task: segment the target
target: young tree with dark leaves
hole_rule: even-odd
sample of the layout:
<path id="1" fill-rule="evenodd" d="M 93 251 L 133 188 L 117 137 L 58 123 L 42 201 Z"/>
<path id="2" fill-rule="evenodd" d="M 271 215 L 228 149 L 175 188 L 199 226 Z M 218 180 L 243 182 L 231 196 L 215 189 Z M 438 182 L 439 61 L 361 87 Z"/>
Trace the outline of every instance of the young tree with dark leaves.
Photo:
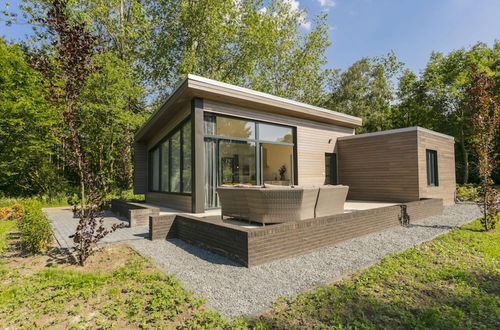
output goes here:
<path id="1" fill-rule="evenodd" d="M 483 213 L 481 221 L 486 231 L 496 228 L 495 227 L 499 212 L 499 195 L 497 190 L 493 186 L 492 174 L 495 168 L 498 164 L 498 155 L 495 151 L 495 138 L 498 132 L 500 124 L 500 98 L 492 93 L 496 83 L 484 72 L 480 72 L 473 65 L 470 69 L 471 81 L 466 91 L 468 98 L 467 105 L 472 112 L 473 147 L 478 156 L 478 170 L 481 182 L 481 206 Z"/>
<path id="2" fill-rule="evenodd" d="M 105 227 L 101 216 L 104 196 L 99 186 L 100 181 L 96 174 L 90 169 L 85 151 L 82 145 L 82 133 L 77 119 L 80 109 L 77 104 L 90 75 L 99 70 L 92 58 L 98 53 L 98 37 L 88 32 L 84 23 L 78 23 L 71 20 L 66 0 L 54 0 L 49 7 L 45 17 L 38 17 L 38 22 L 46 27 L 54 53 L 53 59 L 40 53 L 33 55 L 33 66 L 45 75 L 48 83 L 47 88 L 49 100 L 61 109 L 63 126 L 59 137 L 68 155 L 69 165 L 75 170 L 79 177 L 79 201 L 69 200 L 80 220 L 75 233 L 71 236 L 74 240 L 78 263 L 83 266 L 87 258 L 95 252 L 96 243 L 108 234 L 123 226 L 115 225 L 109 229 Z"/>

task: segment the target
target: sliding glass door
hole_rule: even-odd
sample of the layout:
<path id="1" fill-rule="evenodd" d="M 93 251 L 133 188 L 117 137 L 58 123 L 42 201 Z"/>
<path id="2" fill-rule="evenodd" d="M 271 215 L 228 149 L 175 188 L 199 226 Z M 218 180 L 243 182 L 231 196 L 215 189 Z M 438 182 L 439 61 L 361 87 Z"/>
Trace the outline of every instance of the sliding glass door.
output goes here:
<path id="1" fill-rule="evenodd" d="M 205 119 L 205 209 L 220 207 L 215 189 L 221 185 L 234 185 L 238 184 L 253 185 L 260 185 L 264 183 L 283 185 L 289 185 L 294 183 L 294 147 L 293 128 L 285 126 L 258 122 L 249 120 L 206 113 Z"/>

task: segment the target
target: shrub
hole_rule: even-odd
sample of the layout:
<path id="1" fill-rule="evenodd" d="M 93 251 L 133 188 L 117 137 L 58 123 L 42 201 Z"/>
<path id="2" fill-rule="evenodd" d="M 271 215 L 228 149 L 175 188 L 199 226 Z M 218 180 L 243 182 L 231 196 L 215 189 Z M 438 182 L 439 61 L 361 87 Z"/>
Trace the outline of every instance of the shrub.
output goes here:
<path id="1" fill-rule="evenodd" d="M 457 185 L 456 192 L 456 196 L 459 201 L 471 201 L 475 202 L 478 200 L 479 196 L 479 188 L 477 185 L 471 184 L 467 184 L 463 185 Z"/>
<path id="2" fill-rule="evenodd" d="M 25 249 L 31 252 L 41 252 L 47 249 L 52 240 L 52 234 L 50 222 L 41 209 L 41 203 L 37 201 L 27 201 L 25 204 L 25 214 L 19 219 L 18 224 L 22 244 Z"/>
<path id="3" fill-rule="evenodd" d="M 9 207 L 1 207 L 0 210 L 0 220 L 16 220 L 22 217 L 23 216 L 25 211 L 23 206 L 17 203 L 16 203 Z"/>
<path id="4" fill-rule="evenodd" d="M 1 207 L 0 210 L 0 220 L 9 220 L 11 216 L 11 208 L 9 207 Z"/>

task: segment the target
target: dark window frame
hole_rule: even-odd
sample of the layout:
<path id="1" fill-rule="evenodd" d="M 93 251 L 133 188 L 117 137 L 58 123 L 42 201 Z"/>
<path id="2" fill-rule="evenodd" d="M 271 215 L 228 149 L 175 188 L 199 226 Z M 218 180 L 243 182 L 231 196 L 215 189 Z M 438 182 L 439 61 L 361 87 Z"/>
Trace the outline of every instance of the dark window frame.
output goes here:
<path id="1" fill-rule="evenodd" d="M 338 185 L 338 179 L 337 158 L 337 153 L 325 153 L 325 184 L 334 185 Z"/>
<path id="2" fill-rule="evenodd" d="M 183 179 L 183 168 L 184 148 L 182 136 L 183 134 L 183 128 L 187 125 L 192 125 L 191 116 L 188 116 L 183 120 L 161 139 L 151 148 L 148 151 L 148 162 L 149 160 L 148 169 L 148 192 L 191 196 L 193 192 L 184 192 Z M 172 184 L 171 180 L 172 176 L 172 165 L 171 161 L 172 155 L 172 143 L 171 139 L 178 131 L 180 135 L 180 192 L 171 192 Z M 168 140 L 169 147 L 168 149 L 169 155 L 168 159 L 169 163 L 168 172 L 169 178 L 168 187 L 168 191 L 162 191 L 161 185 L 162 175 L 162 150 L 161 145 Z M 159 164 L 160 168 L 159 179 L 159 190 L 153 190 L 153 183 L 152 168 L 153 170 L 152 154 L 157 148 L 159 151 Z M 190 151 L 192 154 L 192 145 Z"/>
<path id="3" fill-rule="evenodd" d="M 437 150 L 427 149 L 426 150 L 426 166 L 427 182 L 427 186 L 432 187 L 437 187 L 439 186 L 438 155 Z"/>
<path id="4" fill-rule="evenodd" d="M 255 125 L 255 138 L 242 138 L 225 136 L 221 136 L 213 134 L 207 134 L 204 128 L 204 139 L 210 139 L 215 140 L 218 146 L 219 141 L 246 142 L 252 142 L 256 144 L 256 166 L 257 184 L 262 184 L 261 161 L 260 147 L 262 143 L 271 144 L 291 146 L 292 148 L 293 157 L 292 172 L 291 177 L 293 181 L 293 185 L 298 185 L 298 167 L 297 160 L 298 162 L 297 147 L 297 127 L 273 122 L 254 119 L 230 115 L 217 113 L 209 111 L 204 111 L 203 120 L 205 122 L 206 117 L 222 117 L 253 122 Z M 260 123 L 289 128 L 292 130 L 292 143 L 264 140 L 260 140 L 259 127 Z"/>

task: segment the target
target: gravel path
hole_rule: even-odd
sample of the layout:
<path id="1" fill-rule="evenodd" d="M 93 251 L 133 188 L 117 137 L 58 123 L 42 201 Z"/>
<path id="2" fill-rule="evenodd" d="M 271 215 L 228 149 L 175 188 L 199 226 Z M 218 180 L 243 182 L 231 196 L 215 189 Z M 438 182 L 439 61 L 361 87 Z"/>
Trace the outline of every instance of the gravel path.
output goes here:
<path id="1" fill-rule="evenodd" d="M 270 308 L 278 297 L 292 297 L 315 286 L 325 284 L 342 278 L 356 270 L 373 264 L 388 254 L 399 252 L 434 238 L 439 235 L 479 217 L 480 213 L 478 208 L 471 204 L 458 204 L 445 209 L 444 215 L 430 217 L 414 223 L 408 227 L 396 227 L 383 232 L 368 235 L 313 252 L 303 256 L 286 259 L 250 268 L 244 268 L 229 260 L 176 239 L 165 241 L 134 240 L 129 243 L 140 253 L 154 262 L 163 272 L 176 274 L 186 288 L 194 291 L 196 295 L 207 298 L 208 306 L 217 310 L 229 317 L 258 314 Z"/>

